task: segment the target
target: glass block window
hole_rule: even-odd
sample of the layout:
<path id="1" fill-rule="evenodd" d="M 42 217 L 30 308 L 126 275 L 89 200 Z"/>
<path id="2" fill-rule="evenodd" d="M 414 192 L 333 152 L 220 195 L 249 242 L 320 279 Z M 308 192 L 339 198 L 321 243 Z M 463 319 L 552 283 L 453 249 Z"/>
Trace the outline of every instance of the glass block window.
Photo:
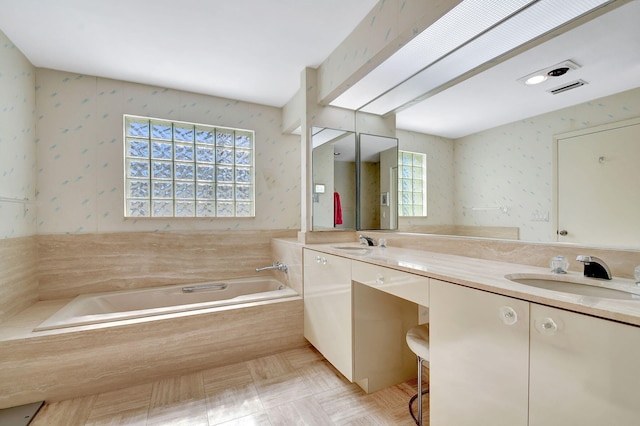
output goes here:
<path id="1" fill-rule="evenodd" d="M 253 131 L 125 115 L 124 119 L 125 203 L 125 217 L 255 217 L 254 138 Z"/>
<path id="2" fill-rule="evenodd" d="M 398 152 L 398 189 L 399 187 L 398 208 L 399 216 L 427 216 L 426 191 L 426 154 L 401 151 Z"/>

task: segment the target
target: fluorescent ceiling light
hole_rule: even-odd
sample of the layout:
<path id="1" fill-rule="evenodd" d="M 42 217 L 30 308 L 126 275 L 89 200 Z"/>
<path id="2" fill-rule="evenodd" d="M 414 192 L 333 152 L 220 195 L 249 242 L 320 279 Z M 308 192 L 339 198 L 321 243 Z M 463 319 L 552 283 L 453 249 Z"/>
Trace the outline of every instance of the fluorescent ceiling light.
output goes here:
<path id="1" fill-rule="evenodd" d="M 551 0 L 509 2 L 509 8 L 499 8 L 504 2 L 497 1 L 466 0 L 418 36 L 381 65 L 384 75 L 392 75 L 391 70 L 409 69 L 412 75 L 405 79 L 406 72 L 401 74 L 402 81 L 393 83 L 391 78 L 384 80 L 376 69 L 335 100 L 331 105 L 382 115 L 392 112 L 424 98 L 449 82 L 482 65 L 610 1 L 606 0 L 575 0 L 559 2 Z M 491 16 L 480 25 L 471 24 L 487 14 Z M 446 38 L 455 37 L 455 42 L 449 43 Z M 465 34 L 460 37 L 454 36 L 461 31 Z M 409 53 L 402 53 L 407 48 Z"/>
<path id="2" fill-rule="evenodd" d="M 459 47 L 471 39 L 532 2 L 534 0 L 466 0 L 459 4 L 403 47 L 393 55 L 333 101 L 331 105 L 349 109 L 358 109 L 371 101 L 378 95 L 398 85 L 448 53 Z"/>

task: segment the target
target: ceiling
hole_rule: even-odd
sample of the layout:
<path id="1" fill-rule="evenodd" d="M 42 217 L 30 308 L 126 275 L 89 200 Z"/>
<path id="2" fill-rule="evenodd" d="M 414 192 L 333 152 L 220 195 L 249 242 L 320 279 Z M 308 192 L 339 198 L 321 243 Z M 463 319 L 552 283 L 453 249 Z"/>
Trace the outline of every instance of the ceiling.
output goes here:
<path id="1" fill-rule="evenodd" d="M 226 0 L 107 0 L 0 0 L 0 28 L 34 66 L 183 90 L 272 106 L 281 107 L 293 97 L 300 85 L 300 76 L 305 67 L 317 68 L 375 5 L 378 0 Z"/>
<path id="2" fill-rule="evenodd" d="M 0 28 L 35 66 L 183 90 L 278 107 L 287 103 L 299 88 L 300 74 L 305 67 L 317 68 L 376 4 L 378 0 L 244 0 L 222 1 L 200 0 L 115 0 L 103 1 L 71 0 L 0 0 Z M 640 86 L 640 0 L 632 0 L 627 4 L 583 26 L 546 42 L 397 113 L 397 128 L 454 138 L 628 89 Z M 582 67 L 536 86 L 525 86 L 515 80 L 532 72 L 569 59 Z M 590 84 L 558 95 L 550 95 L 546 90 L 580 77 Z"/>

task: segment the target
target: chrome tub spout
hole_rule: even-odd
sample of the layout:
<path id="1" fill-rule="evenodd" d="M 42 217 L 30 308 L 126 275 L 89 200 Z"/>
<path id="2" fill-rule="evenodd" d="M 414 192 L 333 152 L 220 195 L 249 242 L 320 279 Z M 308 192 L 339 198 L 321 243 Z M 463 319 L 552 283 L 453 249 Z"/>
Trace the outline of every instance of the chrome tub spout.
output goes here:
<path id="1" fill-rule="evenodd" d="M 256 268 L 256 272 L 259 272 L 269 270 L 278 270 L 283 272 L 286 273 L 288 272 L 288 267 L 284 264 L 280 262 L 274 262 L 273 265 L 265 267 L 260 268 Z"/>

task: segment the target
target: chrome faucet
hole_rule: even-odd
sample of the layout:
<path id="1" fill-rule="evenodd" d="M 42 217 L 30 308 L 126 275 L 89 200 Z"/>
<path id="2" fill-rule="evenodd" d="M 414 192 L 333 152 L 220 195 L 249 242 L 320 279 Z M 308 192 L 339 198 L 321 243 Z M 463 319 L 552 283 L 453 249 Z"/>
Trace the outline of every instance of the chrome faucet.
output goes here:
<path id="1" fill-rule="evenodd" d="M 594 256 L 578 255 L 576 258 L 577 261 L 584 263 L 584 277 L 592 277 L 594 278 L 611 280 L 612 276 L 609 268 L 603 260 L 599 258 Z"/>
<path id="2" fill-rule="evenodd" d="M 283 272 L 286 273 L 288 272 L 288 267 L 284 264 L 278 261 L 273 263 L 273 265 L 265 267 L 260 268 L 256 268 L 256 272 L 259 272 L 269 270 L 278 270 Z"/>
<path id="3" fill-rule="evenodd" d="M 363 244 L 370 246 L 375 246 L 375 242 L 373 238 L 364 235 L 360 235 L 358 239 L 362 242 L 360 243 Z"/>

